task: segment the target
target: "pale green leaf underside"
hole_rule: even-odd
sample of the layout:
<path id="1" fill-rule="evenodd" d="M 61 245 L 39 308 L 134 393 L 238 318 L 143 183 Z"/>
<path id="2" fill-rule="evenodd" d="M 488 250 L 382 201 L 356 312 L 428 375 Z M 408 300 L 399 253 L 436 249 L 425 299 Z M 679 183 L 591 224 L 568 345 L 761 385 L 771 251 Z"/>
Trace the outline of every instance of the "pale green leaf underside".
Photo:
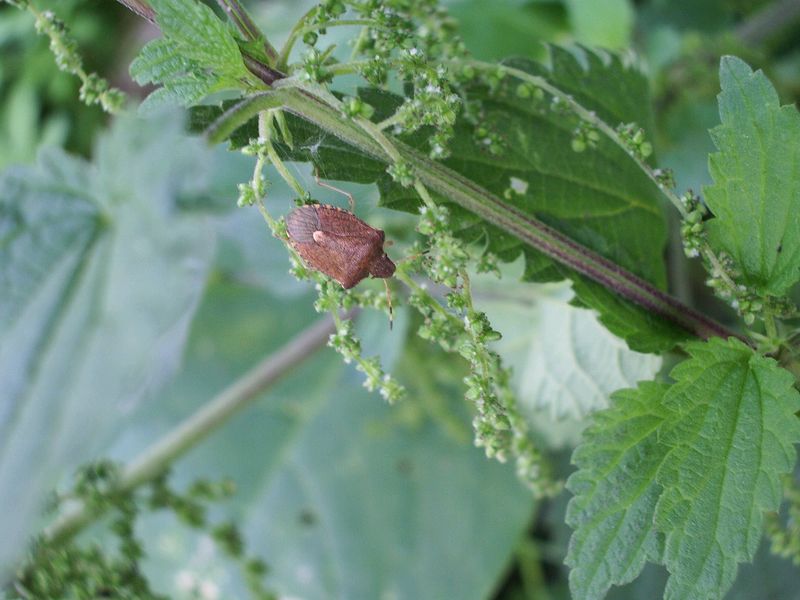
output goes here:
<path id="1" fill-rule="evenodd" d="M 102 138 L 92 165 L 53 151 L 42 155 L 37 166 L 10 169 L 0 175 L 0 385 L 0 514 L 15 516 L 0 520 L 0 569 L 9 566 L 23 552 L 45 495 L 69 469 L 96 454 L 98 448 L 118 431 L 123 415 L 168 376 L 177 362 L 193 308 L 203 289 L 206 271 L 214 246 L 209 224 L 174 212 L 175 195 L 192 191 L 204 180 L 202 143 L 182 137 L 180 122 L 173 118 L 148 124 L 129 120 L 118 121 L 113 131 Z"/>
<path id="2" fill-rule="evenodd" d="M 724 57 L 720 67 L 721 92 L 718 96 L 721 124 L 711 131 L 718 152 L 710 156 L 709 165 L 714 184 L 704 189 L 705 198 L 715 218 L 708 223 L 711 240 L 714 246 L 729 253 L 742 271 L 744 280 L 763 294 L 782 296 L 800 279 L 800 115 L 794 106 L 781 106 L 775 89 L 761 71 L 753 72 L 747 64 L 735 57 Z"/>
<path id="3" fill-rule="evenodd" d="M 688 344 L 689 358 L 670 373 L 676 382 L 671 387 L 649 383 L 615 395 L 612 408 L 600 414 L 573 457 L 579 468 L 567 484 L 575 494 L 568 513 L 569 524 L 575 528 L 568 559 L 574 570 L 570 580 L 576 597 L 600 598 L 610 586 L 635 578 L 645 559 L 664 563 L 671 574 L 664 597 L 674 599 L 722 598 L 734 579 L 740 562 L 751 560 L 761 537 L 764 512 L 777 509 L 781 496 L 780 476 L 791 471 L 795 462 L 794 444 L 800 442 L 800 424 L 794 414 L 800 406 L 791 375 L 738 341 L 714 339 L 709 342 Z M 664 536 L 664 555 L 658 560 L 654 537 L 633 537 L 624 520 L 636 517 L 649 536 Z"/>
<path id="4" fill-rule="evenodd" d="M 523 266 L 521 260 L 504 268 L 501 282 L 494 275 L 471 275 L 476 308 L 486 313 L 492 325 L 503 337 L 492 345 L 503 359 L 504 364 L 512 368 L 512 382 L 527 413 L 537 411 L 532 427 L 547 430 L 554 420 L 566 419 L 579 420 L 596 411 L 607 407 L 610 394 L 619 389 L 635 386 L 638 381 L 652 379 L 661 367 L 661 357 L 634 352 L 599 323 L 596 312 L 570 305 L 569 301 L 574 295 L 568 282 L 549 284 L 516 283 Z"/>

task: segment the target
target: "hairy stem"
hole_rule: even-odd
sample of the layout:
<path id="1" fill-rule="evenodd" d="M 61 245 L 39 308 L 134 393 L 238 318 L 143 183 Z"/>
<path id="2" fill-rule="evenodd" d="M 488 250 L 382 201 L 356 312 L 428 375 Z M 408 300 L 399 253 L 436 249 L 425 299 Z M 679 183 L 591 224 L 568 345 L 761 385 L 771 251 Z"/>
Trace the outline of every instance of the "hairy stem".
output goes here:
<path id="1" fill-rule="evenodd" d="M 400 157 L 411 165 L 420 181 L 429 189 L 440 196 L 463 207 L 518 238 L 524 243 L 631 301 L 705 339 L 713 336 L 728 337 L 738 335 L 609 260 L 569 238 L 541 221 L 523 212 L 456 172 L 392 138 L 391 144 Z M 261 110 L 280 107 L 312 123 L 377 160 L 392 164 L 393 159 L 380 143 L 356 123 L 343 118 L 339 111 L 306 89 L 292 88 L 293 82 L 284 80 L 276 83 L 277 90 L 251 97 L 225 113 L 207 132 L 209 141 L 215 143 L 222 141 Z"/>
<path id="2" fill-rule="evenodd" d="M 280 378 L 326 344 L 328 338 L 334 331 L 333 321 L 329 318 L 324 318 L 311 325 L 224 390 L 162 438 L 148 448 L 123 469 L 115 492 L 125 492 L 130 491 L 162 474 L 177 459 L 225 423 L 237 412 L 246 406 Z M 99 516 L 79 501 L 66 508 L 43 533 L 44 542 L 49 547 L 65 542 Z"/>

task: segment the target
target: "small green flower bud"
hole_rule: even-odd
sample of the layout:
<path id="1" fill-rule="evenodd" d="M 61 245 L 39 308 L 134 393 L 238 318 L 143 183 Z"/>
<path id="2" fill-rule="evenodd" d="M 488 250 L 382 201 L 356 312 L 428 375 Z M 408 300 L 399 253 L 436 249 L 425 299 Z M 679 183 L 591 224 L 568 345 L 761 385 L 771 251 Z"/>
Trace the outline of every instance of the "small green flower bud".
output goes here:
<path id="1" fill-rule="evenodd" d="M 693 225 L 701 222 L 703 217 L 702 213 L 698 210 L 692 210 L 687 216 L 685 220 L 689 223 Z"/>
<path id="2" fill-rule="evenodd" d="M 577 153 L 581 153 L 585 151 L 587 147 L 586 141 L 581 138 L 577 137 L 572 139 L 571 143 L 571 147 L 573 151 Z"/>

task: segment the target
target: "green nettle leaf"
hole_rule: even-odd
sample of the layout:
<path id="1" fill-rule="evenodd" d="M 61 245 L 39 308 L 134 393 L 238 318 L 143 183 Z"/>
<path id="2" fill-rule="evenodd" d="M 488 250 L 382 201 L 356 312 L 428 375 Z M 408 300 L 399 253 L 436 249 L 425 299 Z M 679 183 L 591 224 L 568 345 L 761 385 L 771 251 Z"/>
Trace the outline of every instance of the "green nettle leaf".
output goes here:
<path id="1" fill-rule="evenodd" d="M 177 106 L 191 106 L 213 91 L 217 81 L 216 77 L 203 71 L 199 64 L 180 55 L 173 41 L 162 38 L 148 43 L 144 46 L 135 60 L 131 63 L 130 73 L 134 80 L 141 85 L 150 84 L 161 84 L 161 87 L 153 91 L 139 107 L 140 112 L 145 113 L 154 112 L 162 107 Z"/>
<path id="2" fill-rule="evenodd" d="M 510 203 L 537 217 L 662 288 L 666 281 L 663 252 L 666 241 L 666 229 L 659 191 L 621 149 L 603 137 L 595 148 L 575 153 L 571 144 L 578 121 L 546 99 L 541 101 L 518 95 L 518 80 L 507 76 L 494 93 L 482 86 L 473 90 L 473 98 L 482 102 L 481 127 L 500 140 L 500 150 L 496 155 L 482 143 L 473 127 L 463 122 L 452 145 L 452 155 L 445 163 L 499 196 L 508 196 Z M 532 61 L 517 59 L 504 63 L 510 67 L 543 77 L 614 126 L 621 122 L 635 121 L 647 131 L 652 131 L 647 82 L 641 71 L 618 56 L 576 48 L 568 50 L 553 45 L 550 49 L 551 64 L 549 68 Z M 524 247 L 516 242 L 513 252 L 504 238 L 501 242 L 503 254 L 518 256 Z M 489 232 L 489 249 L 494 249 L 492 238 L 498 232 L 492 228 Z M 481 222 L 473 232 L 477 236 L 487 229 Z M 383 200 L 387 206 L 395 206 L 394 197 L 388 196 Z"/>
<path id="3" fill-rule="evenodd" d="M 211 68 L 221 76 L 235 78 L 249 74 L 245 66 L 237 43 L 233 36 L 232 31 L 226 23 L 220 20 L 208 6 L 196 0 L 151 0 L 150 4 L 155 9 L 158 23 L 165 37 L 174 43 L 182 56 L 199 64 L 205 68 Z"/>
<path id="4" fill-rule="evenodd" d="M 7 567 L 25 550 L 25 543 L 45 495 L 67 471 L 91 456 L 118 431 L 123 416 L 170 375 L 179 358 L 189 321 L 203 288 L 214 245 L 210 223 L 204 218 L 183 215 L 175 210 L 176 195 L 194 193 L 206 178 L 205 147 L 181 134 L 180 121 L 172 117 L 149 123 L 130 120 L 120 121 L 98 144 L 95 163 L 91 165 L 55 151 L 44 153 L 35 167 L 11 168 L 0 175 L 0 346 L 0 514 L 15 516 L 0 520 L 0 566 Z"/>
<path id="5" fill-rule="evenodd" d="M 794 444 L 800 443 L 800 422 L 795 414 L 800 408 L 800 394 L 793 388 L 794 378 L 770 359 L 760 356 L 739 341 L 715 339 L 706 344 L 694 342 L 688 348 L 692 358 L 678 365 L 671 373 L 676 382 L 664 397 L 664 408 L 670 412 L 659 434 L 659 441 L 664 447 L 664 461 L 656 479 L 664 489 L 655 511 L 655 527 L 666 534 L 664 562 L 671 573 L 665 598 L 721 598 L 735 578 L 737 563 L 752 560 L 761 538 L 764 512 L 778 509 L 781 499 L 780 476 L 793 470 L 796 459 Z"/>
<path id="6" fill-rule="evenodd" d="M 570 541 L 566 563 L 571 567 L 570 586 L 575 597 L 587 600 L 602 598 L 611 585 L 620 585 L 635 579 L 647 562 L 659 562 L 662 550 L 662 540 L 652 526 L 652 518 L 661 489 L 654 479 L 662 460 L 657 431 L 664 421 L 665 412 L 660 402 L 670 386 L 644 381 L 636 390 L 621 390 L 612 396 L 612 408 L 595 414 L 594 423 L 584 432 L 584 441 L 574 452 L 573 461 L 580 469 L 567 480 L 567 487 L 575 495 L 568 505 L 566 521 L 575 531 Z"/>
<path id="7" fill-rule="evenodd" d="M 663 562 L 671 573 L 664 597 L 672 599 L 722 598 L 734 580 L 739 563 L 753 559 L 761 537 L 764 512 L 777 509 L 781 499 L 780 477 L 792 470 L 796 459 L 794 444 L 800 442 L 800 423 L 794 413 L 800 408 L 800 397 L 793 387 L 793 377 L 772 360 L 759 355 L 737 340 L 716 339 L 686 345 L 691 357 L 672 370 L 673 386 L 650 383 L 615 394 L 612 408 L 599 414 L 573 458 L 579 469 L 568 481 L 568 486 L 575 494 L 568 511 L 568 523 L 575 528 L 567 561 L 574 568 L 569 580 L 576 597 L 600 599 L 611 585 L 627 582 L 637 575 L 646 561 Z"/>
<path id="8" fill-rule="evenodd" d="M 199 64 L 180 54 L 178 46 L 174 41 L 164 38 L 160 38 L 148 42 L 132 62 L 129 69 L 131 76 L 140 84 L 160 82 L 178 77 L 194 70 L 199 70 Z"/>
<path id="9" fill-rule="evenodd" d="M 237 43 L 227 25 L 219 19 L 209 7 L 194 0 L 155 0 L 151 3 L 157 14 L 157 20 L 164 37 L 150 42 L 144 46 L 130 67 L 131 76 L 140 84 L 159 84 L 163 86 L 152 93 L 141 106 L 142 111 L 151 112 L 163 106 L 191 106 L 214 91 L 240 88 L 243 81 L 254 79 L 245 66 Z"/>
<path id="10" fill-rule="evenodd" d="M 577 153 L 571 147 L 577 121 L 546 101 L 538 103 L 518 95 L 516 79 L 508 78 L 495 93 L 479 94 L 485 110 L 481 125 L 499 136 L 504 147 L 497 156 L 476 145 L 474 132 L 461 130 L 448 165 L 552 226 L 659 287 L 666 285 L 663 251 L 666 241 L 666 229 L 659 191 L 622 150 L 602 136 L 596 147 Z M 635 122 L 648 131 L 652 130 L 647 80 L 638 68 L 617 55 L 552 47 L 550 68 L 531 61 L 507 61 L 507 65 L 545 78 L 613 126 L 623 122 Z M 497 235 L 497 230 L 480 223 L 472 232 L 476 238 L 488 232 L 488 248 L 506 259 L 523 251 L 527 262 L 526 280 L 574 279 L 575 305 L 597 309 L 602 323 L 637 351 L 660 352 L 685 338 L 686 333 L 619 298 L 598 284 L 581 277 L 525 246 L 508 244 L 508 235 Z M 525 193 L 508 193 L 509 188 Z"/>
<path id="11" fill-rule="evenodd" d="M 715 218 L 707 223 L 712 244 L 730 254 L 742 272 L 744 281 L 763 294 L 782 296 L 800 279 L 800 158 L 800 115 L 794 106 L 781 106 L 776 90 L 761 71 L 753 72 L 747 64 L 736 57 L 722 58 L 720 69 L 721 92 L 718 97 L 721 122 L 711 133 L 719 152 L 710 156 L 708 165 L 715 184 L 704 189 L 705 199 Z"/>

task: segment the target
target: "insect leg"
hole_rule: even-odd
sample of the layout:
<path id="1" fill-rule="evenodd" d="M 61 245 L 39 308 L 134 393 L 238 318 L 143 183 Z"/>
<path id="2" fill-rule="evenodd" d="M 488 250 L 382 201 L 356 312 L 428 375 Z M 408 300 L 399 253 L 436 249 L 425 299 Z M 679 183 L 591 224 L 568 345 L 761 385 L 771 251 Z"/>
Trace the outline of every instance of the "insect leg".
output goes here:
<path id="1" fill-rule="evenodd" d="M 391 331 L 393 327 L 393 308 L 390 289 L 388 283 L 388 281 L 385 277 L 383 280 L 385 287 L 388 307 L 389 309 L 389 326 Z"/>

